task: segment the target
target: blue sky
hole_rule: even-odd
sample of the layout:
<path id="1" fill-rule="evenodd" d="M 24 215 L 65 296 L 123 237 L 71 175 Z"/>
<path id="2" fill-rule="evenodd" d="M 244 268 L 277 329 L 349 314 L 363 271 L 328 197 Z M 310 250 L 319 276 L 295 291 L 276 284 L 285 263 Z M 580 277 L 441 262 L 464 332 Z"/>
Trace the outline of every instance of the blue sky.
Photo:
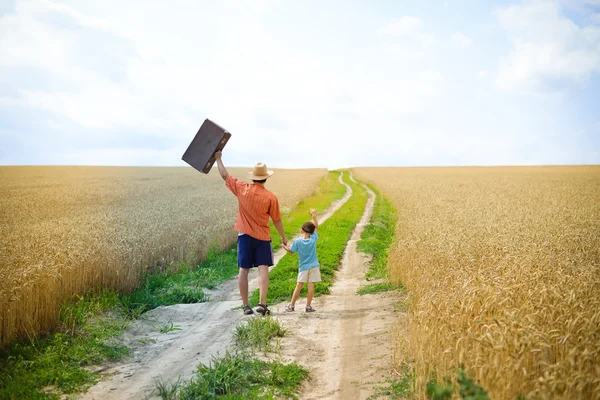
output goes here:
<path id="1" fill-rule="evenodd" d="M 0 165 L 185 165 L 180 158 L 203 120 L 210 117 L 233 134 L 223 156 L 227 165 L 250 166 L 260 160 L 275 168 L 375 166 L 600 164 L 600 0 L 472 1 L 290 1 L 260 0 L 184 1 L 0 0 Z"/>

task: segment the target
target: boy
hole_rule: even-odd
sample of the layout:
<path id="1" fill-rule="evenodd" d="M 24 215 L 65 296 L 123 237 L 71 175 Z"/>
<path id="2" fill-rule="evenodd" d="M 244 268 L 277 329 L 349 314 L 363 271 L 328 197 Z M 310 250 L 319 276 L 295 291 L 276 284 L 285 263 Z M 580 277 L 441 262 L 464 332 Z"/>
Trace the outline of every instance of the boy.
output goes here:
<path id="1" fill-rule="evenodd" d="M 286 306 L 286 311 L 290 312 L 295 311 L 295 304 L 305 283 L 308 282 L 308 290 L 307 301 L 305 311 L 310 312 L 316 311 L 311 305 L 314 292 L 314 282 L 321 282 L 320 270 L 316 252 L 316 243 L 319 237 L 318 230 L 317 211 L 313 208 L 309 214 L 312 215 L 312 222 L 307 222 L 302 225 L 301 231 L 302 237 L 295 240 L 290 247 L 283 245 L 284 249 L 291 254 L 298 252 L 299 258 L 299 270 L 297 282 L 290 305 Z"/>

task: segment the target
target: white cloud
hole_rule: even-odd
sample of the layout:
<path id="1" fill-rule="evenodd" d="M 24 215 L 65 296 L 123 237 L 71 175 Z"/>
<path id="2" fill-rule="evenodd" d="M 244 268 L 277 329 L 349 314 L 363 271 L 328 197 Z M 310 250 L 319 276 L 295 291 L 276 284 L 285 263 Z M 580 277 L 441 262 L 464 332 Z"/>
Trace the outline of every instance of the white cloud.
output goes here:
<path id="1" fill-rule="evenodd" d="M 395 37 L 403 37 L 420 41 L 425 46 L 429 46 L 435 42 L 433 35 L 423 29 L 423 23 L 421 19 L 411 16 L 403 16 L 399 18 L 389 21 L 377 29 L 379 35 Z"/>
<path id="2" fill-rule="evenodd" d="M 506 30 L 513 45 L 512 52 L 502 60 L 495 81 L 499 89 L 528 92 L 560 90 L 561 87 L 567 84 L 586 80 L 591 74 L 600 70 L 600 28 L 596 26 L 580 27 L 560 12 L 558 5 L 552 2 L 543 1 L 539 2 L 530 2 L 520 6 L 513 6 L 497 11 L 498 20 Z"/>
<path id="3" fill-rule="evenodd" d="M 0 145 L 10 162 L 36 151 L 49 163 L 135 165 L 181 165 L 180 158 L 204 118 L 213 119 L 234 134 L 225 151 L 227 165 L 252 165 L 260 159 L 275 167 L 347 167 L 359 165 L 443 164 L 448 162 L 487 163 L 517 162 L 520 156 L 512 142 L 531 134 L 531 126 L 522 128 L 518 98 L 495 98 L 474 77 L 494 76 L 488 61 L 499 56 L 490 45 L 490 56 L 483 60 L 475 53 L 467 60 L 456 57 L 457 46 L 433 46 L 436 26 L 411 15 L 392 20 L 373 32 L 381 16 L 365 20 L 358 11 L 352 25 L 337 24 L 335 8 L 319 8 L 321 25 L 306 29 L 307 17 L 316 11 L 298 3 L 264 0 L 258 3 L 239 0 L 208 1 L 182 0 L 176 8 L 162 2 L 133 2 L 81 0 L 45 1 L 16 0 L 15 13 L 0 16 L 0 106 L 6 110 L 17 110 L 41 129 L 14 128 L 13 119 L 0 127 Z M 452 38 L 458 46 L 471 44 L 471 39 L 459 31 Z M 590 42 L 595 40 L 596 30 L 582 30 Z M 476 26 L 462 27 L 474 38 L 478 38 Z M 28 145 L 14 151 L 20 144 L 7 136 L 13 134 Z M 345 40 L 354 34 L 361 40 Z M 505 132 L 515 136 L 507 141 Z M 145 11 L 140 19 L 140 3 Z"/>
<path id="4" fill-rule="evenodd" d="M 378 33 L 382 35 L 397 36 L 407 36 L 412 35 L 421 31 L 422 25 L 422 21 L 418 18 L 410 16 L 404 16 L 400 18 L 389 22 L 382 26 L 378 29 Z"/>
<path id="5" fill-rule="evenodd" d="M 452 41 L 456 44 L 462 47 L 466 47 L 470 46 L 473 42 L 471 38 L 461 32 L 455 32 L 452 36 Z"/>
<path id="6" fill-rule="evenodd" d="M 217 50 L 209 57 L 196 49 L 194 37 L 179 43 L 167 43 L 153 42 L 154 37 L 146 31 L 129 25 L 122 29 L 109 30 L 100 19 L 92 19 L 66 6 L 43 1 L 33 8 L 29 2 L 18 2 L 15 15 L 2 17 L 0 41 L 1 66 L 35 68 L 51 75 L 60 90 L 18 90 L 20 97 L 19 102 L 63 116 L 84 127 L 98 130 L 98 136 L 111 129 L 132 129 L 151 130 L 187 138 L 190 134 L 184 130 L 197 126 L 202 119 L 194 119 L 192 110 L 210 111 L 214 118 L 231 119 L 231 113 L 235 112 L 237 125 L 246 129 L 254 123 L 252 113 L 259 108 L 268 108 L 274 113 L 288 109 L 300 111 L 310 108 L 326 108 L 326 93 L 328 88 L 336 83 L 335 75 L 328 76 L 311 57 L 286 50 L 285 45 L 264 32 L 259 23 L 250 23 L 233 19 L 240 10 L 233 5 L 233 14 L 225 17 L 223 23 L 236 27 L 229 29 L 232 40 L 228 47 Z M 80 62 L 99 50 L 86 45 L 86 34 L 96 35 L 110 31 L 131 47 L 131 52 L 125 55 L 103 54 L 107 63 L 119 64 L 118 68 L 123 75 L 123 80 L 113 81 L 95 66 L 81 66 Z M 85 25 L 86 29 L 73 30 L 57 28 L 51 21 L 68 17 L 73 23 Z M 266 10 L 270 1 L 261 2 Z"/>

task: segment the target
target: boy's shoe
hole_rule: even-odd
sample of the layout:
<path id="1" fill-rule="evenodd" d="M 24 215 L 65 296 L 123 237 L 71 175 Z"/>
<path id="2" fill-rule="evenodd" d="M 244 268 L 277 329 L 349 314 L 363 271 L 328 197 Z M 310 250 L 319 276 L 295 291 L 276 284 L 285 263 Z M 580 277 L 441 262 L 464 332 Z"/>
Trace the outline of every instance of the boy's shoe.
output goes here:
<path id="1" fill-rule="evenodd" d="M 268 305 L 264 304 L 259 303 L 257 307 L 256 312 L 264 316 L 270 314 L 270 309 L 266 306 Z"/>
<path id="2" fill-rule="evenodd" d="M 295 311 L 295 307 L 291 305 L 287 305 L 285 308 L 286 311 L 291 312 Z"/>
<path id="3" fill-rule="evenodd" d="M 314 312 L 317 310 L 315 309 L 311 306 L 307 306 L 305 310 L 307 311 L 305 312 Z"/>
<path id="4" fill-rule="evenodd" d="M 254 314 L 254 312 L 250 306 L 244 306 L 243 311 L 245 315 L 249 315 Z"/>

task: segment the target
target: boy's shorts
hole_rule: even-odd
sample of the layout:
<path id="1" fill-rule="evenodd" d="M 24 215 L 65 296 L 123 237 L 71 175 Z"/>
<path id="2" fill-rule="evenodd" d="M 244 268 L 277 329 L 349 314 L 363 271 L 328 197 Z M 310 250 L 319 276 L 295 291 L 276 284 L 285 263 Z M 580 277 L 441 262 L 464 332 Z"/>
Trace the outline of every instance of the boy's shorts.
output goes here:
<path id="1" fill-rule="evenodd" d="M 273 264 L 273 255 L 271 241 L 258 240 L 248 235 L 244 234 L 239 236 L 238 237 L 238 267 L 247 269 L 263 265 L 272 266 Z"/>
<path id="2" fill-rule="evenodd" d="M 299 271 L 298 276 L 297 282 L 320 282 L 321 280 L 320 267 L 318 266 L 303 271 Z"/>

